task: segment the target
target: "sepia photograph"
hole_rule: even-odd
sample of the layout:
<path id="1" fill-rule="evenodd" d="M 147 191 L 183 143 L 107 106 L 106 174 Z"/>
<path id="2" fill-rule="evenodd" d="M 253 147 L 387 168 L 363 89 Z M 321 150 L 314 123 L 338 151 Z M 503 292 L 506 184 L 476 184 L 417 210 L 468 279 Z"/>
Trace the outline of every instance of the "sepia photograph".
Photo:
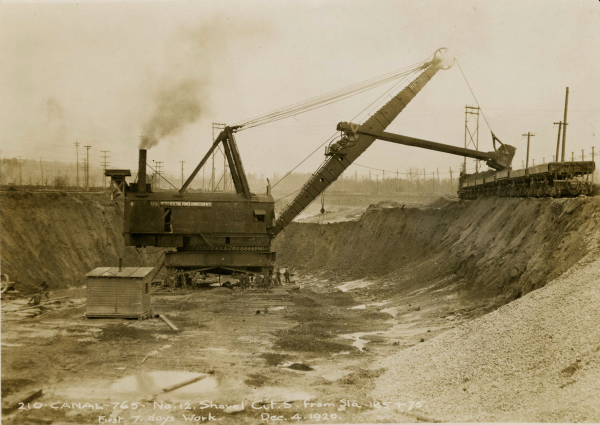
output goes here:
<path id="1" fill-rule="evenodd" d="M 101 0 L 0 0 L 0 124 L 1 424 L 138 424 L 143 425 L 200 424 L 600 423 L 600 169 L 600 2 L 596 0 Z"/>

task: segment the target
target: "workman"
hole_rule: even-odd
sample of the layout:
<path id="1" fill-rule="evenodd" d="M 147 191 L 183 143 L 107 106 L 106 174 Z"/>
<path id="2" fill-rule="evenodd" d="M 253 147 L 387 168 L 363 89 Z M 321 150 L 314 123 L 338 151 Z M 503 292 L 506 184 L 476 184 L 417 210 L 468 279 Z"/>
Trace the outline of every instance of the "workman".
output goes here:
<path id="1" fill-rule="evenodd" d="M 239 280 L 240 284 L 240 288 L 242 292 L 245 292 L 247 290 L 248 286 L 248 277 L 246 273 L 244 273 L 240 278 Z"/>
<path id="2" fill-rule="evenodd" d="M 41 295 L 45 296 L 47 300 L 48 298 L 49 300 L 49 291 L 48 293 L 49 288 L 48 283 L 47 285 L 46 281 L 42 281 L 42 282 L 40 285 L 40 291 Z"/>
<path id="3" fill-rule="evenodd" d="M 285 282 L 287 283 L 291 283 L 290 280 L 290 275 L 289 268 L 286 268 L 284 274 Z"/>
<path id="4" fill-rule="evenodd" d="M 256 277 L 256 285 L 259 289 L 260 288 L 263 286 L 263 279 L 262 275 L 258 274 Z"/>
<path id="5" fill-rule="evenodd" d="M 281 286 L 282 282 L 281 281 L 281 271 L 279 267 L 278 267 L 276 271 L 276 280 L 278 285 Z"/>
<path id="6" fill-rule="evenodd" d="M 39 306 L 41 302 L 42 298 L 42 294 L 39 293 L 35 293 L 29 301 L 27 305 Z"/>

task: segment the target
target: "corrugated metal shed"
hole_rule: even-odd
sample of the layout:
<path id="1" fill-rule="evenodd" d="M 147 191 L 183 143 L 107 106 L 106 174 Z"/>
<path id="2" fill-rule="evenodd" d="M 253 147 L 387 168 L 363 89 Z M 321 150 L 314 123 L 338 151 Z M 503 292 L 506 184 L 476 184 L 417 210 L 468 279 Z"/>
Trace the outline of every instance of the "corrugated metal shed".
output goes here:
<path id="1" fill-rule="evenodd" d="M 153 267 L 124 267 L 119 271 L 119 267 L 98 267 L 85 275 L 87 279 L 87 302 L 86 317 L 112 317 L 141 319 L 151 316 L 151 302 L 150 279 Z"/>

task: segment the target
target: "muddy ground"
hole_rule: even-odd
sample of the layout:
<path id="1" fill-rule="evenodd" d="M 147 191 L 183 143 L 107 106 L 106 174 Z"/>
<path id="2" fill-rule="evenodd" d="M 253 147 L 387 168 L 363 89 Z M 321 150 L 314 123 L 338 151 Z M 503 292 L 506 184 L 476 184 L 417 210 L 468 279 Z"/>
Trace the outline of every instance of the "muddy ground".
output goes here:
<path id="1" fill-rule="evenodd" d="M 319 419 L 338 422 L 363 422 L 362 415 L 376 402 L 369 395 L 374 380 L 381 372 L 368 367 L 374 360 L 430 339 L 461 322 L 466 317 L 447 318 L 418 307 L 420 301 L 432 303 L 432 298 L 414 297 L 407 308 L 416 310 L 401 321 L 394 320 L 395 311 L 385 312 L 388 302 L 344 292 L 335 287 L 344 283 L 299 276 L 296 283 L 274 289 L 270 294 L 257 289 L 246 293 L 220 288 L 171 293 L 157 292 L 153 297 L 154 310 L 166 315 L 180 331 L 173 331 L 161 320 L 86 319 L 83 290 L 66 290 L 52 295 L 69 297 L 74 302 L 51 310 L 34 319 L 18 319 L 5 312 L 2 325 L 2 396 L 5 401 L 30 390 L 43 389 L 44 395 L 34 401 L 44 405 L 37 409 L 33 403 L 4 417 L 4 423 L 26 423 L 27 418 L 45 418 L 57 423 L 98 423 L 100 416 L 122 416 L 124 423 L 154 423 L 151 415 L 175 418 L 171 423 L 185 423 L 184 415 L 213 416 L 228 423 L 255 423 L 267 414 L 281 416 L 292 422 L 315 422 Z M 205 380 L 163 395 L 161 389 L 199 374 L 208 374 Z M 418 417 L 418 400 L 398 400 L 406 411 Z M 436 298 L 448 308 L 459 303 L 451 294 L 439 292 Z M 208 400 L 221 406 L 238 404 L 239 408 L 203 408 Z M 104 408 L 80 407 L 72 403 L 96 403 Z M 157 407 L 172 404 L 170 409 Z"/>
<path id="2" fill-rule="evenodd" d="M 2 299 L 2 408 L 33 391 L 42 389 L 44 395 L 3 416 L 6 424 L 39 423 L 40 418 L 53 423 L 180 423 L 333 422 L 337 423 L 451 421 L 600 421 L 600 412 L 589 410 L 600 389 L 588 383 L 599 373 L 596 324 L 600 320 L 599 265 L 600 209 L 599 199 L 522 200 L 487 198 L 468 203 L 442 198 L 426 206 L 384 202 L 365 210 L 355 205 L 334 207 L 328 217 L 306 217 L 305 223 L 291 224 L 275 242 L 279 265 L 293 268 L 293 283 L 270 291 L 212 288 L 153 292 L 153 310 L 168 317 L 179 330 L 175 331 L 161 320 L 85 319 L 85 290 L 77 284 L 82 269 L 95 268 L 94 252 L 109 261 L 123 253 L 115 248 L 120 220 L 117 203 L 77 197 L 85 205 L 80 218 L 69 205 L 66 212 L 92 229 L 65 236 L 62 224 L 54 231 L 38 199 L 12 199 L 9 214 L 28 204 L 30 210 L 11 221 L 19 226 L 35 222 L 51 241 L 63 241 L 56 253 L 35 255 L 43 237 L 33 234 L 24 239 L 22 255 L 28 259 L 19 264 L 17 252 L 9 256 L 13 275 L 27 278 L 31 264 L 38 264 L 44 273 L 52 273 L 54 260 L 67 250 L 69 243 L 92 243 L 79 262 L 56 262 L 57 272 L 73 275 L 69 285 L 60 280 L 51 282 L 51 297 L 70 297 L 30 319 L 17 312 L 27 299 Z M 3 255 L 17 237 L 4 208 L 3 221 Z M 65 198 L 52 199 L 53 217 L 58 216 Z M 562 344 L 546 344 L 539 331 L 562 340 Z M 512 363 L 514 359 L 534 358 L 544 358 L 542 367 L 533 362 Z M 193 378 L 203 378 L 176 390 L 162 391 Z M 495 341 L 511 356 L 499 359 Z M 536 385 L 527 386 L 526 374 L 534 373 Z M 520 394 L 528 394 L 529 405 L 519 405 Z M 497 398 L 483 397 L 493 385 Z M 509 331 L 524 330 L 518 339 Z M 534 404 L 543 395 L 546 405 Z M 560 307 L 560 321 L 552 308 Z M 148 253 L 142 260 L 153 261 Z"/>

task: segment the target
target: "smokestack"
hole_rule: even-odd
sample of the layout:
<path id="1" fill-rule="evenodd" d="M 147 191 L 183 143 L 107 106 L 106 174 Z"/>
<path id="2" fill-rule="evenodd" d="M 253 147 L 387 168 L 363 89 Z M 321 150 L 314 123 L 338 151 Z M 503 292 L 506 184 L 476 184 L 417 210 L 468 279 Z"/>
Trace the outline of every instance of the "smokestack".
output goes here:
<path id="1" fill-rule="evenodd" d="M 139 149 L 139 158 L 138 181 L 138 192 L 142 193 L 146 193 L 146 165 L 147 149 Z"/>

